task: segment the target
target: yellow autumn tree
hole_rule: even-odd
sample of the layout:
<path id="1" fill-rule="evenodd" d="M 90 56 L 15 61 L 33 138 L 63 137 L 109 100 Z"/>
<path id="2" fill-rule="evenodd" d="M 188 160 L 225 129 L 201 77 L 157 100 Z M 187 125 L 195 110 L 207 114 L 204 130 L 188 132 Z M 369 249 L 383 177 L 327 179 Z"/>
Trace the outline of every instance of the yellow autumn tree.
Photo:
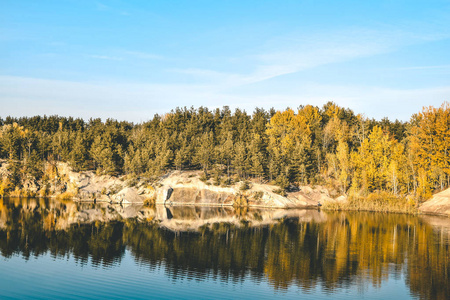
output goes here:
<path id="1" fill-rule="evenodd" d="M 418 194 L 423 198 L 428 198 L 435 189 L 443 189 L 449 186 L 450 180 L 450 108 L 449 103 L 445 102 L 441 107 L 437 108 L 431 107 L 424 107 L 420 113 L 413 115 L 411 120 L 412 126 L 409 131 L 408 141 L 411 169 L 414 169 L 414 184 L 417 188 Z"/>

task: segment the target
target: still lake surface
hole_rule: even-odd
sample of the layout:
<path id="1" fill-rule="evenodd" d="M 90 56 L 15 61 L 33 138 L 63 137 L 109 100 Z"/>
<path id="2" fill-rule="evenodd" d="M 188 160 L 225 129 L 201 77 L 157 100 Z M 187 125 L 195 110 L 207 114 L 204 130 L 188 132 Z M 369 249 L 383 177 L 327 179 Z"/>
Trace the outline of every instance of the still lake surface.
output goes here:
<path id="1" fill-rule="evenodd" d="M 450 222 L 448 218 L 394 214 L 343 212 L 326 212 L 314 210 L 277 210 L 192 207 L 150 207 L 101 204 L 84 204 L 46 199 L 0 199 L 0 299 L 99 299 L 240 299 L 244 298 L 361 299 L 450 299 Z"/>

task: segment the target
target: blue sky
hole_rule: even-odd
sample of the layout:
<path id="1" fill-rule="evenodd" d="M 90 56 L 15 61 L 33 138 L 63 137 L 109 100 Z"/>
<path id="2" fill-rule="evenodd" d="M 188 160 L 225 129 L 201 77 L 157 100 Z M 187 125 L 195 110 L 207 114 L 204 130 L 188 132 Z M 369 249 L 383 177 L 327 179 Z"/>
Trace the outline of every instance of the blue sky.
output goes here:
<path id="1" fill-rule="evenodd" d="M 407 120 L 424 106 L 439 106 L 445 101 L 450 101 L 450 1 L 319 1 L 170 1 L 119 1 L 93 1 L 71 0 L 46 1 L 2 0 L 0 6 L 0 116 L 62 115 L 88 118 L 92 117 L 111 118 L 139 122 L 151 119 L 155 113 L 163 114 L 178 106 L 239 107 L 250 113 L 257 107 L 283 109 L 308 104 L 321 106 L 329 100 L 369 117 Z"/>

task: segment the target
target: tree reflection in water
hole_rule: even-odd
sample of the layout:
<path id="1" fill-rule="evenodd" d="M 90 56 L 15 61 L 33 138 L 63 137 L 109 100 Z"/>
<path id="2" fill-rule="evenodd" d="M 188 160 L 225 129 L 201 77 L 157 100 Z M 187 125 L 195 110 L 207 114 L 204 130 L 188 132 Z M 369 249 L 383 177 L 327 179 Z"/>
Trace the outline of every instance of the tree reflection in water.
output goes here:
<path id="1" fill-rule="evenodd" d="M 126 208 L 116 208 L 106 205 L 81 204 L 43 199 L 0 199 L 0 253 L 6 258 L 18 253 L 26 259 L 48 253 L 55 257 L 73 256 L 81 264 L 90 263 L 107 267 L 120 263 L 127 250 L 131 252 L 136 261 L 151 268 L 164 267 L 168 275 L 175 279 L 184 278 L 221 278 L 238 282 L 248 276 L 257 282 L 267 277 L 275 289 L 285 289 L 294 284 L 306 291 L 316 288 L 319 284 L 327 291 L 354 286 L 362 288 L 368 285 L 379 286 L 390 276 L 404 277 L 412 294 L 422 298 L 445 299 L 450 298 L 450 244 L 449 233 L 450 223 L 448 219 L 392 214 L 354 213 L 347 212 L 331 213 L 312 211 L 288 211 L 252 210 L 238 216 L 232 209 L 218 208 L 179 207 L 165 208 L 133 208 L 137 215 L 130 214 Z M 84 220 L 89 213 L 95 215 L 97 220 Z"/>

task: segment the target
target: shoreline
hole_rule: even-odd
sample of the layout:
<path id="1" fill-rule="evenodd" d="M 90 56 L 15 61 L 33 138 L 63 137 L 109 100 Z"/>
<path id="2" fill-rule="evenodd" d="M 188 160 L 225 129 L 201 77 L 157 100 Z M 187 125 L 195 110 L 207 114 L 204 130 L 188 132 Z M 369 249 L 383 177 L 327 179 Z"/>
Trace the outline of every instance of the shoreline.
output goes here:
<path id="1" fill-rule="evenodd" d="M 252 205 L 238 206 L 231 204 L 198 203 L 190 202 L 172 202 L 168 204 L 160 203 L 149 204 L 141 203 L 128 203 L 112 202 L 104 200 L 78 199 L 70 198 L 72 199 L 58 199 L 57 195 L 53 195 L 49 196 L 6 196 L 0 197 L 0 199 L 30 199 L 34 198 L 41 199 L 49 199 L 63 202 L 66 201 L 70 201 L 75 203 L 92 204 L 106 204 L 123 205 L 127 206 L 132 205 L 141 205 L 145 207 L 159 206 L 163 206 L 167 208 L 176 207 L 205 207 L 218 208 L 222 207 L 229 208 L 265 209 L 278 210 L 291 210 L 302 209 L 315 211 L 338 212 L 364 212 L 375 213 L 398 214 L 402 214 L 416 216 L 426 216 L 449 217 L 448 215 L 442 213 L 424 212 L 419 211 L 416 207 L 414 211 L 390 209 L 388 208 L 378 210 L 374 209 L 364 208 L 364 206 L 351 208 L 333 207 L 333 208 L 321 206 L 309 206 L 287 207 L 277 207 L 265 205 Z"/>
<path id="2" fill-rule="evenodd" d="M 444 190 L 419 206 L 418 200 L 411 196 L 397 196 L 387 192 L 374 192 L 364 197 L 355 195 L 348 196 L 340 194 L 334 190 L 318 185 L 312 185 L 299 186 L 280 194 L 280 187 L 271 184 L 254 181 L 241 181 L 234 179 L 229 185 L 221 185 L 216 183 L 211 179 L 203 180 L 201 171 L 171 171 L 153 181 L 147 179 L 124 175 L 119 177 L 107 175 L 98 175 L 92 171 L 75 172 L 65 163 L 57 163 L 56 168 L 56 178 L 50 182 L 40 181 L 31 181 L 23 183 L 22 188 L 11 188 L 8 194 L 0 195 L 11 198 L 46 198 L 72 201 L 82 203 L 138 204 L 147 205 L 193 206 L 212 207 L 237 207 L 279 209 L 321 209 L 325 211 L 360 211 L 390 213 L 400 213 L 414 215 L 430 215 L 450 217 L 450 190 Z"/>

